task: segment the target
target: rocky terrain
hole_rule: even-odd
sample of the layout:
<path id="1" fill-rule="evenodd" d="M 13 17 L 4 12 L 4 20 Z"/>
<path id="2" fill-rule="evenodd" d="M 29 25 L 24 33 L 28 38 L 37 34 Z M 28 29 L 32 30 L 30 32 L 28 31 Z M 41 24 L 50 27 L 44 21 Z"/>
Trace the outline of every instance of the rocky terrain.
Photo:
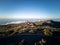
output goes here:
<path id="1" fill-rule="evenodd" d="M 0 43 L 1 45 L 56 45 L 59 44 L 59 41 L 60 41 L 60 22 L 54 21 L 53 20 L 37 21 L 37 22 L 25 22 L 25 23 L 20 23 L 20 24 L 8 24 L 8 25 L 0 25 Z M 14 40 L 17 40 L 17 39 L 15 39 L 17 36 L 19 41 L 17 41 L 15 42 L 13 41 L 13 43 L 9 39 L 12 39 L 14 37 Z M 23 38 L 20 40 L 20 38 Z M 7 41 L 4 41 L 4 40 L 7 40 Z M 10 43 L 7 43 L 7 42 L 10 42 Z M 5 44 L 2 44 L 2 43 L 5 43 Z M 55 42 L 57 43 L 55 44 Z M 6 38 L 6 39 L 3 39 Z M 16 35 L 18 35 L 16 36 Z M 39 37 L 39 36 L 41 36 Z M 29 37 L 30 36 L 30 37 Z M 35 38 L 34 37 L 35 37 Z M 41 38 L 40 38 L 41 37 Z M 37 40 L 37 41 L 36 41 Z M 6 42 L 6 43 L 5 42 Z"/>

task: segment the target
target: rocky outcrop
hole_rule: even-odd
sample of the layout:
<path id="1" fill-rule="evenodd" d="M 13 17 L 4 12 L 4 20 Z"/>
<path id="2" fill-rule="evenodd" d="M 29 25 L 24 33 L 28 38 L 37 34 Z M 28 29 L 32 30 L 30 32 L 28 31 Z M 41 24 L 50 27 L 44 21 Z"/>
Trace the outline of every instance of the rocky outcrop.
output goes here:
<path id="1" fill-rule="evenodd" d="M 58 36 L 60 37 L 60 22 L 54 21 L 53 20 L 47 20 L 47 21 L 37 21 L 37 22 L 25 22 L 25 23 L 20 23 L 20 24 L 8 24 L 8 25 L 0 25 L 0 38 L 4 37 L 3 38 L 9 37 L 8 39 L 11 39 L 11 37 L 10 36 L 12 36 L 12 38 L 14 38 L 14 40 L 16 40 L 16 38 L 14 38 L 14 36 L 17 37 L 17 36 L 15 36 L 15 35 L 19 35 L 17 39 L 19 38 L 19 39 L 22 38 L 23 39 L 16 42 L 12 42 L 6 45 L 54 45 L 50 43 L 54 43 L 54 41 L 56 42 L 59 42 L 59 41 L 57 41 L 57 38 L 56 41 L 54 40 L 56 35 L 59 34 Z M 23 38 L 25 35 L 30 35 L 31 37 L 28 36 L 24 38 Z M 19 36 L 24 35 L 24 36 L 23 36 L 19 38 Z M 36 35 L 35 37 L 33 38 L 33 35 Z M 43 38 L 40 38 L 41 35 Z M 4 39 L 0 39 L 0 41 Z M 37 35 L 39 36 L 37 37 Z M 49 37 L 47 38 L 47 37 Z M 51 37 L 53 37 L 51 38 Z M 5 40 L 7 40 L 5 39 Z M 14 35 L 14 36 L 13 35 Z M 31 35 L 32 35 L 32 36 Z M 29 37 L 29 38 L 28 38 Z M 37 38 L 36 37 L 37 37 Z M 25 39 L 26 38 L 26 39 Z M 39 38 L 39 39 L 38 38 Z M 46 38 L 46 39 L 45 39 Z M 59 39 L 58 39 L 59 40 Z M 10 40 L 9 41 L 10 41 Z"/>

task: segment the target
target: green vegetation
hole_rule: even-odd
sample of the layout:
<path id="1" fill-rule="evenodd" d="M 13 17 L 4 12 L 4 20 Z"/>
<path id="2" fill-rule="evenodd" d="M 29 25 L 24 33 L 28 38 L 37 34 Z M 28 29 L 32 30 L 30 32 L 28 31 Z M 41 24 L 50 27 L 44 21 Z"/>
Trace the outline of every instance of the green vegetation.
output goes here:
<path id="1" fill-rule="evenodd" d="M 44 29 L 43 31 L 44 35 L 48 36 L 52 36 L 52 31 L 47 29 Z"/>

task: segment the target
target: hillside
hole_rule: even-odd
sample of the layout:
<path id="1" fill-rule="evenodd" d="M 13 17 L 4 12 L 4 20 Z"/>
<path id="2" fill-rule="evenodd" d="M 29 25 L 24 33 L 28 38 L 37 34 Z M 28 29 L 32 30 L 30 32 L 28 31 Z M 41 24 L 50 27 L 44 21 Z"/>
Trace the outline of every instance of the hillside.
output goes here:
<path id="1" fill-rule="evenodd" d="M 12 24 L 4 25 L 0 25 L 0 38 L 2 35 L 2 37 L 6 35 L 7 36 L 15 34 L 24 34 L 22 33 L 31 34 L 39 34 L 39 32 L 48 31 L 52 32 L 53 31 L 60 31 L 60 22 L 58 22 L 50 20 L 47 20 L 45 21 L 32 22 L 28 22 L 17 24 Z"/>
<path id="2" fill-rule="evenodd" d="M 21 38 L 24 37 L 22 40 L 19 41 L 19 42 L 12 43 L 12 45 L 19 44 L 19 45 L 24 45 L 25 44 L 28 45 L 29 44 L 31 45 L 33 43 L 33 45 L 40 45 L 42 43 L 45 44 L 46 42 L 49 42 L 49 43 L 46 44 L 49 45 L 51 42 L 50 42 L 51 40 L 49 40 L 49 39 L 52 39 L 52 36 L 54 40 L 56 36 L 57 38 L 60 37 L 60 22 L 54 21 L 53 20 L 46 20 L 46 21 L 37 21 L 37 22 L 25 22 L 25 23 L 20 23 L 20 24 L 8 24 L 8 25 L 0 25 L 0 38 L 2 38 L 2 39 L 0 39 L 0 42 L 3 38 L 6 38 L 7 37 L 7 39 L 10 39 L 10 38 L 8 38 L 8 37 L 11 37 L 12 38 L 14 36 L 14 38 L 16 38 L 16 36 L 13 35 L 20 35 L 17 37 L 22 36 L 22 37 L 19 38 Z M 39 38 L 37 39 L 37 38 L 33 38 L 33 40 L 32 40 L 32 38 L 35 35 L 38 37 L 40 36 L 41 37 L 44 37 L 40 39 Z M 35 40 L 35 39 L 38 40 L 37 42 L 35 41 L 35 42 L 31 42 L 31 41 Z M 28 38 L 30 39 L 29 42 L 26 39 L 28 39 Z M 49 37 L 48 39 L 48 41 L 47 40 L 46 37 Z M 25 37 L 25 35 L 27 36 Z M 31 38 L 29 36 L 31 36 Z M 2 42 L 4 42 L 3 40 Z M 31 44 L 29 42 L 31 42 Z M 33 36 L 30 35 L 33 35 Z M 28 38 L 27 38 L 28 37 Z M 51 38 L 50 37 L 51 37 Z M 26 38 L 26 39 L 25 39 Z M 58 42 L 58 41 L 57 41 Z M 9 45 L 9 44 L 8 45 Z M 51 45 L 52 45 L 52 44 Z"/>

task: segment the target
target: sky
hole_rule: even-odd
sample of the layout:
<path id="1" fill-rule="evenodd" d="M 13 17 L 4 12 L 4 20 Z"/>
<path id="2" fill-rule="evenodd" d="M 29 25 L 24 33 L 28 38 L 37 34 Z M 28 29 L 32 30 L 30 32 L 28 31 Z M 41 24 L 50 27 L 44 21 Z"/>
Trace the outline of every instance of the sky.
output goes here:
<path id="1" fill-rule="evenodd" d="M 0 18 L 40 18 L 38 19 L 43 18 L 56 18 L 60 19 L 60 0 L 0 0 Z"/>

